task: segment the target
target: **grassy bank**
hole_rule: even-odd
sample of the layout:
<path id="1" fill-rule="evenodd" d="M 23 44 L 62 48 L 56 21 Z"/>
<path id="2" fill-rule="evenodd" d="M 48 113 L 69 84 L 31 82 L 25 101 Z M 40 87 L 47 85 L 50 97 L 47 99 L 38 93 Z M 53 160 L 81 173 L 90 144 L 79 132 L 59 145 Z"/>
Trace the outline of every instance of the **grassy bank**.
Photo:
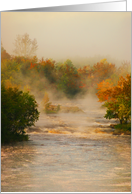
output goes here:
<path id="1" fill-rule="evenodd" d="M 113 133 L 113 135 L 122 135 L 120 134 L 124 135 L 122 134 L 127 135 L 131 135 L 131 123 L 127 123 L 129 124 L 118 124 L 114 126 L 114 130 L 115 129 Z"/>

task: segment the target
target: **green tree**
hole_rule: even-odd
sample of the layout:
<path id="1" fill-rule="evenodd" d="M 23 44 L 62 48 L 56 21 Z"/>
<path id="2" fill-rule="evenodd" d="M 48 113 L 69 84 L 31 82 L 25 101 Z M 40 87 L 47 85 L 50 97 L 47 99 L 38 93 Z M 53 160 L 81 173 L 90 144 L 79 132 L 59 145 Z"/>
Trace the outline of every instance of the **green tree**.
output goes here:
<path id="1" fill-rule="evenodd" d="M 24 136 L 25 131 L 23 130 L 27 127 L 34 125 L 35 121 L 37 121 L 39 116 L 39 113 L 37 109 L 38 106 L 36 101 L 35 100 L 34 96 L 30 95 L 29 92 L 24 92 L 17 89 L 19 88 L 5 88 L 5 87 L 2 83 L 1 90 L 1 139 L 2 143 L 6 143 L 14 141 L 22 140 L 26 137 L 27 139 L 27 136 Z"/>
<path id="2" fill-rule="evenodd" d="M 68 96 L 66 97 L 73 97 L 81 91 L 79 87 L 80 83 L 80 80 L 77 69 L 72 63 L 69 59 L 67 60 L 65 60 L 67 61 L 63 63 L 65 64 L 60 64 L 57 66 L 56 67 L 56 74 L 58 79 L 57 80 L 57 89 L 63 92 Z"/>
<path id="3" fill-rule="evenodd" d="M 20 68 L 20 64 L 19 64 L 13 60 L 3 60 L 1 63 L 1 81 L 4 82 L 7 80 L 14 81 L 15 83 L 15 75 L 19 72 Z"/>

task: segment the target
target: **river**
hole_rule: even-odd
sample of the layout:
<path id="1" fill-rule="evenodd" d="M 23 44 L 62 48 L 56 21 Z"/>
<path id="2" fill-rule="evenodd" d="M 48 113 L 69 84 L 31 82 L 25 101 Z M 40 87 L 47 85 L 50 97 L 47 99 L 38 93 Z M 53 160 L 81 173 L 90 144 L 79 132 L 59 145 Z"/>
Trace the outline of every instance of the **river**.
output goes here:
<path id="1" fill-rule="evenodd" d="M 103 118 L 104 113 L 104 109 L 99 108 L 99 104 L 88 104 L 89 108 L 83 107 L 85 113 L 66 113 L 47 115 L 41 114 L 39 120 L 35 126 L 27 130 L 29 137 L 29 141 L 15 143 L 11 145 L 5 145 L 1 147 L 1 191 L 4 192 L 131 192 L 131 137 L 128 135 L 112 135 L 112 130 L 109 125 L 116 122 L 115 120 L 107 120 Z"/>

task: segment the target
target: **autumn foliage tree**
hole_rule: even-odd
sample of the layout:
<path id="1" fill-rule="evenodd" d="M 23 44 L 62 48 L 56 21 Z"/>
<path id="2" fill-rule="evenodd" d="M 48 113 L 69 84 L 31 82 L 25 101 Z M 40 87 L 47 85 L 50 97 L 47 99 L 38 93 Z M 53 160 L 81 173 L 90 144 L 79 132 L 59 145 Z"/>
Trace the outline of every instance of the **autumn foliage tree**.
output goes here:
<path id="1" fill-rule="evenodd" d="M 95 79 L 97 84 L 98 83 L 106 79 L 110 78 L 112 74 L 116 71 L 116 68 L 114 64 L 110 63 L 107 62 L 107 59 L 102 59 L 102 60 L 93 66 L 93 71 L 94 81 Z"/>
<path id="2" fill-rule="evenodd" d="M 11 59 L 11 57 L 9 53 L 7 53 L 3 46 L 2 41 L 1 43 L 1 61 L 2 61 L 6 59 Z"/>
<path id="3" fill-rule="evenodd" d="M 126 123 L 129 121 L 131 121 L 131 75 L 129 74 L 125 77 L 123 77 L 121 76 L 116 86 L 113 86 L 113 83 L 107 82 L 109 81 L 104 81 L 98 84 L 98 90 L 97 95 L 99 99 L 100 102 L 105 102 L 104 105 L 107 109 L 106 113 L 105 118 L 111 119 L 112 118 L 118 118 L 120 122 L 120 124 Z"/>
<path id="4" fill-rule="evenodd" d="M 54 83 L 56 81 L 55 68 L 55 61 L 51 59 L 47 59 L 43 60 L 43 57 L 42 59 L 38 64 L 38 70 L 41 77 L 44 76 L 47 78 L 50 83 Z"/>

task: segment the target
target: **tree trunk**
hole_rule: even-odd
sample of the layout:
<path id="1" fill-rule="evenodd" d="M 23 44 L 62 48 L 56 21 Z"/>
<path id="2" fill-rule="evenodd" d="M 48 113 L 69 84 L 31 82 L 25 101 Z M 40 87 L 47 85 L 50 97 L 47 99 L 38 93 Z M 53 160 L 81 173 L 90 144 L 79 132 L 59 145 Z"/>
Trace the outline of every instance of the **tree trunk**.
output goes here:
<path id="1" fill-rule="evenodd" d="M 120 124 L 122 124 L 122 120 L 120 120 Z"/>

